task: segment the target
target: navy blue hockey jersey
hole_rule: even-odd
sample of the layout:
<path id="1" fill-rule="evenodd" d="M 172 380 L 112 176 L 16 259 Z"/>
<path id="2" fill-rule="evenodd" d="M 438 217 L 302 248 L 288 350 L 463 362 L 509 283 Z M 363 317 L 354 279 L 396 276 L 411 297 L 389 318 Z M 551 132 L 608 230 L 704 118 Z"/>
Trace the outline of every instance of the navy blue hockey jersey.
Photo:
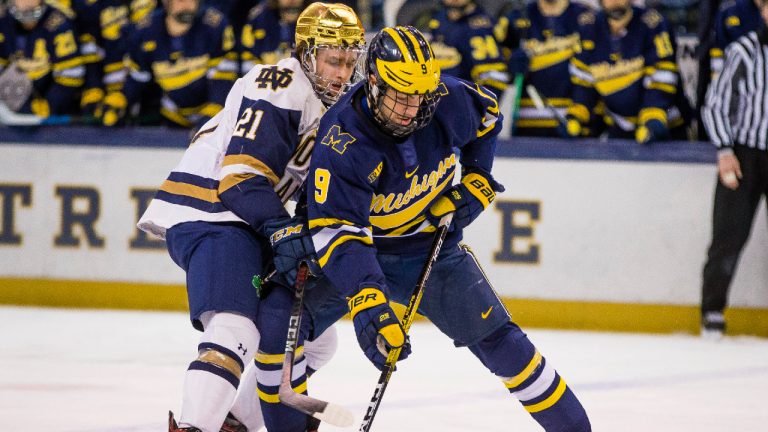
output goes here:
<path id="1" fill-rule="evenodd" d="M 138 101 L 145 86 L 152 81 L 162 89 L 161 114 L 173 123 L 185 127 L 194 126 L 212 117 L 221 109 L 227 94 L 237 76 L 237 53 L 233 50 L 235 42 L 232 28 L 222 14 L 214 9 L 204 8 L 198 14 L 189 31 L 182 36 L 170 37 L 164 23 L 166 15 L 165 10 L 159 10 L 139 24 L 135 35 L 131 40 L 127 61 L 129 70 L 123 91 L 129 106 Z"/>
<path id="2" fill-rule="evenodd" d="M 605 111 L 603 119 L 608 126 L 628 133 L 651 119 L 657 119 L 667 125 L 671 119 L 678 123 L 680 116 L 679 111 L 672 106 L 676 96 L 678 75 L 673 44 L 667 31 L 664 18 L 655 10 L 632 7 L 633 15 L 623 35 L 612 35 L 605 12 L 581 14 L 580 51 L 571 60 L 570 71 L 573 84 L 573 104 L 567 112 L 584 124 L 590 124 L 599 101 L 604 104 Z"/>
<path id="3" fill-rule="evenodd" d="M 737 0 L 726 2 L 722 5 L 715 19 L 715 39 L 714 44 L 710 49 L 710 63 L 713 74 L 717 74 L 722 70 L 724 62 L 724 52 L 726 47 L 732 42 L 751 31 L 755 31 L 763 25 L 759 9 L 755 4 L 754 0 Z"/>
<path id="4" fill-rule="evenodd" d="M 507 72 L 507 68 L 493 33 L 494 21 L 479 7 L 472 12 L 455 21 L 450 20 L 445 9 L 438 10 L 429 22 L 429 35 L 431 39 L 430 43 L 443 73 L 458 77 L 466 80 L 473 81 L 492 90 L 499 98 L 507 86 L 509 79 Z"/>
<path id="5" fill-rule="evenodd" d="M 76 25 L 85 63 L 95 67 L 89 67 L 86 88 L 100 88 L 109 91 L 119 90 L 122 86 L 126 76 L 123 59 L 128 49 L 128 39 L 136 24 L 153 12 L 157 4 L 156 0 L 73 0 L 71 7 L 76 15 Z"/>
<path id="6" fill-rule="evenodd" d="M 524 84 L 532 84 L 547 101 L 564 116 L 571 103 L 572 84 L 569 78 L 569 62 L 579 47 L 578 18 L 589 9 L 577 3 L 570 2 L 560 16 L 544 16 L 538 6 L 538 2 L 531 2 L 523 9 L 514 9 L 500 19 L 497 29 L 497 35 L 503 47 L 511 52 L 507 53 L 511 60 L 528 57 L 529 63 L 525 76 Z M 522 94 L 515 129 L 523 135 L 557 135 L 558 120 L 551 111 L 544 109 L 537 109 L 527 92 Z M 524 51 L 524 56 L 516 55 L 519 50 Z M 510 71 L 519 69 L 510 64 Z"/>
<path id="7" fill-rule="evenodd" d="M 246 23 L 242 30 L 241 41 L 243 49 L 241 58 L 242 62 L 242 74 L 247 73 L 255 64 L 274 64 L 281 60 L 290 56 L 294 47 L 296 23 L 283 24 L 280 20 L 279 9 L 270 7 L 266 2 L 253 8 L 250 12 Z"/>
<path id="8" fill-rule="evenodd" d="M 33 84 L 33 93 L 21 108 L 21 112 L 31 112 L 33 99 L 47 102 L 49 114 L 59 114 L 71 112 L 77 109 L 77 103 L 79 92 L 84 83 L 85 70 L 73 26 L 71 11 L 60 9 L 49 5 L 35 27 L 30 30 L 24 29 L 15 18 L 10 15 L 4 6 L 0 5 L 0 74 L 7 67 L 14 64 Z M 37 110 L 36 114 L 44 114 Z"/>
<path id="9" fill-rule="evenodd" d="M 328 111 L 321 120 L 308 178 L 308 217 L 314 245 L 324 272 L 336 286 L 347 292 L 355 292 L 362 283 L 384 283 L 384 277 L 376 260 L 376 252 L 389 253 L 428 252 L 435 227 L 429 224 L 424 215 L 432 203 L 445 191 L 451 187 L 459 161 L 464 169 L 473 168 L 487 173 L 491 171 L 497 135 L 502 127 L 497 100 L 491 92 L 473 83 L 444 75 L 438 90 L 442 96 L 431 123 L 399 142 L 379 129 L 370 115 L 362 84 L 358 84 Z M 444 249 L 461 239 L 460 230 L 449 233 Z M 460 158 L 454 151 L 460 149 Z"/>

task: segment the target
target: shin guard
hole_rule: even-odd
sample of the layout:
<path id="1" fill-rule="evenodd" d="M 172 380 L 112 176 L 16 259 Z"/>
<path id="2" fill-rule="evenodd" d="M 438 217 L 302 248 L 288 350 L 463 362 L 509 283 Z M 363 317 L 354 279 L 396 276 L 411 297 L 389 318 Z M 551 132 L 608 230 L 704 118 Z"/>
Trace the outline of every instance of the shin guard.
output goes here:
<path id="1" fill-rule="evenodd" d="M 219 430 L 233 402 L 245 364 L 252 358 L 258 344 L 258 332 L 254 323 L 249 319 L 239 315 L 228 313 L 215 313 L 205 325 L 205 329 L 198 348 L 198 357 L 190 364 L 185 377 L 182 412 L 178 423 L 182 426 L 194 426 L 206 432 Z"/>
<path id="2" fill-rule="evenodd" d="M 477 344 L 469 347 L 488 369 L 500 378 L 508 389 L 539 424 L 548 432 L 590 432 L 591 428 L 586 412 L 577 398 L 564 381 L 537 350 L 518 326 L 510 322 Z"/>

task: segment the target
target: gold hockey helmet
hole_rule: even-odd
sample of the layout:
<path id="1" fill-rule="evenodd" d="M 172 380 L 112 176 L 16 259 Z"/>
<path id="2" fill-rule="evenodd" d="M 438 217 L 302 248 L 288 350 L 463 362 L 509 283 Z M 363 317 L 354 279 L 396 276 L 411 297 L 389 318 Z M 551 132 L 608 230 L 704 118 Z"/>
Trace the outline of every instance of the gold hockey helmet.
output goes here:
<path id="1" fill-rule="evenodd" d="M 340 98 L 353 84 L 363 78 L 362 68 L 365 51 L 365 33 L 362 23 L 353 10 L 344 4 L 315 2 L 304 9 L 297 19 L 295 38 L 295 55 L 312 84 L 317 95 L 326 105 L 330 105 Z M 318 52 L 323 51 L 334 52 L 337 58 L 332 59 L 334 63 L 338 68 L 352 66 L 352 76 L 345 82 L 341 82 L 332 77 L 324 76 L 318 68 Z"/>
<path id="2" fill-rule="evenodd" d="M 342 46 L 340 47 L 353 46 L 363 47 L 365 43 L 365 31 L 360 20 L 350 7 L 340 3 L 330 3 L 314 2 L 302 11 L 297 20 L 295 39 L 297 50 L 301 47 L 311 47 L 315 45 Z"/>

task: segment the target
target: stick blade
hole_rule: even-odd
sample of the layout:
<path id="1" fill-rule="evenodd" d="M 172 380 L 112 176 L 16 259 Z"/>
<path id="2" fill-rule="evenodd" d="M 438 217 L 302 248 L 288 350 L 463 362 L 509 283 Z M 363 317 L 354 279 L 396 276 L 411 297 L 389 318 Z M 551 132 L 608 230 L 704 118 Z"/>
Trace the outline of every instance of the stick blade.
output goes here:
<path id="1" fill-rule="evenodd" d="M 323 411 L 312 415 L 322 421 L 334 426 L 341 427 L 348 427 L 353 425 L 354 421 L 354 416 L 349 410 L 339 405 L 329 403 Z"/>
<path id="2" fill-rule="evenodd" d="M 354 417 L 351 411 L 339 405 L 334 404 L 296 392 L 289 386 L 280 385 L 279 392 L 279 400 L 285 405 L 312 416 L 331 425 L 338 427 L 348 427 L 352 425 L 354 421 Z"/>

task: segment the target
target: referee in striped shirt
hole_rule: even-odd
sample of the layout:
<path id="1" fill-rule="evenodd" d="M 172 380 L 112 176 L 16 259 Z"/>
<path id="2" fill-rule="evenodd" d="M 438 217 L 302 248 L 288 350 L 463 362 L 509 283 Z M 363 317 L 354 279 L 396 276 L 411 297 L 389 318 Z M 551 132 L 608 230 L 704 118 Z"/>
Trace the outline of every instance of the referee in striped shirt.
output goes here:
<path id="1" fill-rule="evenodd" d="M 741 251 L 748 238 L 757 207 L 762 196 L 768 197 L 768 33 L 765 25 L 768 21 L 768 0 L 764 0 L 759 7 L 764 24 L 759 30 L 748 33 L 727 46 L 725 65 L 722 71 L 710 85 L 702 111 L 702 120 L 712 141 L 718 148 L 718 166 L 719 176 L 714 197 L 712 238 L 703 272 L 702 299 L 702 336 L 715 339 L 721 337 L 725 331 L 723 312 L 727 303 L 727 295 Z"/>

